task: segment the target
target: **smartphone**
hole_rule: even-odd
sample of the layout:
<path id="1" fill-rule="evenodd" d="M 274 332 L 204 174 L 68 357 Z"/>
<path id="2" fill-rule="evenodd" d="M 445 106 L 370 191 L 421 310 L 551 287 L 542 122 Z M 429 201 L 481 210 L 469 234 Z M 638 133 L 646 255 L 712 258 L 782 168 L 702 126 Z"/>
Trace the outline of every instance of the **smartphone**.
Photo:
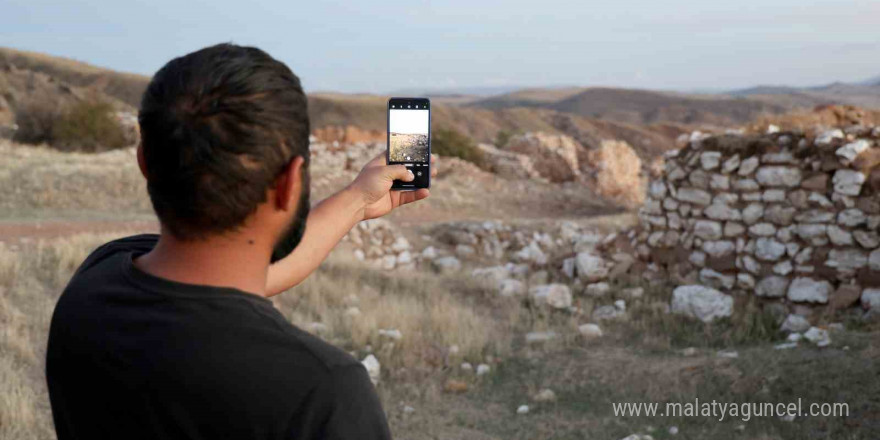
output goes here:
<path id="1" fill-rule="evenodd" d="M 395 180 L 392 186 L 392 190 L 413 190 L 430 187 L 431 132 L 430 127 L 430 102 L 428 98 L 407 98 L 393 97 L 388 100 L 387 164 L 403 164 L 414 174 L 414 180 L 410 182 Z"/>

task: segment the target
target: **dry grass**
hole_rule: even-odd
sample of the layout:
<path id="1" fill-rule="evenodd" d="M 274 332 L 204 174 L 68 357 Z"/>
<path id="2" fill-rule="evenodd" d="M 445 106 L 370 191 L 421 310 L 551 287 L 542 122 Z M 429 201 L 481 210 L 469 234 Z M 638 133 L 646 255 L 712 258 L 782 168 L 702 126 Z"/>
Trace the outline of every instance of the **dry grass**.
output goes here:
<path id="1" fill-rule="evenodd" d="M 418 372 L 431 373 L 450 362 L 456 363 L 467 360 L 477 363 L 492 355 L 505 354 L 513 334 L 509 326 L 517 320 L 486 319 L 505 310 L 508 316 L 520 316 L 518 304 L 494 304 L 478 286 L 451 278 L 442 278 L 426 273 L 415 273 L 406 277 L 398 277 L 367 268 L 335 253 L 320 270 L 304 283 L 276 298 L 276 306 L 293 323 L 313 332 L 363 358 L 368 351 L 374 353 L 382 364 L 384 381 Z M 93 249 L 117 235 L 82 234 L 68 237 L 11 245 L 0 242 L 0 386 L 0 439 L 45 439 L 54 437 L 44 376 L 45 349 L 51 315 L 56 300 L 70 276 Z M 396 342 L 378 334 L 379 329 L 398 329 L 404 336 Z M 348 317 L 345 312 L 349 307 L 359 307 L 360 315 Z M 324 323 L 326 330 L 318 330 L 310 325 L 314 322 Z M 450 355 L 449 346 L 459 346 L 459 353 Z"/>
<path id="2" fill-rule="evenodd" d="M 48 216 L 97 218 L 108 217 L 123 220 L 150 217 L 153 211 L 146 193 L 144 180 L 138 168 L 133 148 L 96 154 L 74 153 L 61 153 L 46 147 L 21 146 L 8 141 L 0 141 L 0 220 L 43 218 Z"/>
<path id="3" fill-rule="evenodd" d="M 628 301 L 629 318 L 619 322 L 603 322 L 604 338 L 586 341 L 576 337 L 563 338 L 555 344 L 529 345 L 515 343 L 503 362 L 493 366 L 493 373 L 481 382 L 478 378 L 474 390 L 457 396 L 440 392 L 436 382 L 392 383 L 381 389 L 395 435 L 412 439 L 456 438 L 481 439 L 564 439 L 601 438 L 620 439 L 634 433 L 650 434 L 657 439 L 702 439 L 875 438 L 879 409 L 875 366 L 880 352 L 875 333 L 834 332 L 834 347 L 819 349 L 806 342 L 791 350 L 776 350 L 772 347 L 781 340 L 776 319 L 752 309 L 754 304 L 740 304 L 748 315 L 710 325 L 665 314 L 657 305 L 668 303 L 669 289 L 665 286 L 648 287 L 644 299 Z M 818 402 L 841 402 L 849 405 L 850 417 L 799 417 L 792 423 L 776 417 L 753 417 L 748 421 L 729 416 L 722 422 L 710 416 L 682 417 L 614 416 L 612 403 L 639 402 L 679 403 L 695 401 L 737 404 L 747 402 L 796 402 L 801 397 L 805 405 Z M 566 331 L 566 320 L 555 317 L 536 324 L 561 332 Z M 552 402 L 535 402 L 532 397 L 543 389 L 552 389 L 558 398 Z M 739 356 L 733 359 L 719 356 L 719 350 L 735 350 Z M 516 415 L 516 407 L 529 404 L 529 414 Z M 621 294 L 618 290 L 599 302 L 607 303 Z M 694 354 L 686 356 L 681 348 L 692 347 Z M 672 425 L 679 429 L 677 436 L 667 432 Z M 415 412 L 404 412 L 405 405 L 415 408 Z M 591 308 L 590 300 L 582 306 Z"/>
<path id="4" fill-rule="evenodd" d="M 88 234 L 31 243 L 23 247 L 0 243 L 0 354 L 0 413 L 0 439 L 41 439 L 54 438 L 54 434 L 44 376 L 45 349 L 51 315 L 56 300 L 64 284 L 81 262 L 94 248 L 114 236 Z"/>
<path id="5" fill-rule="evenodd" d="M 360 263 L 347 256 L 348 251 L 337 252 L 315 273 L 302 284 L 277 297 L 276 306 L 294 325 L 316 332 L 328 341 L 349 351 L 361 359 L 370 351 L 375 354 L 390 375 L 407 369 L 427 371 L 464 361 L 483 363 L 486 357 L 506 354 L 513 334 L 513 327 L 521 322 L 525 315 L 518 303 L 493 298 L 480 286 L 467 278 L 438 276 L 429 272 L 414 271 L 406 274 L 367 269 Z M 379 330 L 399 330 L 403 336 L 399 341 L 379 335 Z M 351 310 L 356 308 L 360 312 L 352 317 Z M 314 323 L 320 323 L 319 330 Z"/>

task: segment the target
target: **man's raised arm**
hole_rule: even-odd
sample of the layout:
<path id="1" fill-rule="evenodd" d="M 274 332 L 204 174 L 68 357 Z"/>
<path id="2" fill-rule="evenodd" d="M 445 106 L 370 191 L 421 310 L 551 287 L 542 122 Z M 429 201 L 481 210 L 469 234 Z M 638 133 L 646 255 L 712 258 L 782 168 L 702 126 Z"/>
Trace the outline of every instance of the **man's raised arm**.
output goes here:
<path id="1" fill-rule="evenodd" d="M 317 268 L 335 246 L 359 221 L 380 217 L 401 205 L 429 197 L 427 188 L 412 192 L 390 191 L 393 180 L 409 181 L 413 179 L 413 174 L 402 165 L 386 165 L 384 152 L 367 164 L 352 183 L 342 190 L 323 200 L 312 209 L 307 219 L 305 232 L 299 244 L 292 253 L 270 266 L 267 279 L 266 296 L 274 296 L 300 283 Z M 432 166 L 432 174 L 436 174 L 436 168 Z"/>

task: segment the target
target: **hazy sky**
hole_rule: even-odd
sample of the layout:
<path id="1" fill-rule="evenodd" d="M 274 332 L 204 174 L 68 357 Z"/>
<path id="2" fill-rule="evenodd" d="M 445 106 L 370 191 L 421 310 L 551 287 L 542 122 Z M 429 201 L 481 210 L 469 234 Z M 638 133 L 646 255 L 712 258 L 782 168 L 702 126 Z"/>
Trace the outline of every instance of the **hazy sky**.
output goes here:
<path id="1" fill-rule="evenodd" d="M 411 88 L 523 86 L 596 85 L 683 90 L 740 88 L 758 84 L 816 85 L 836 81 L 857 81 L 880 75 L 880 0 L 620 0 L 593 2 L 583 0 L 425 1 L 411 0 L 333 1 L 210 0 L 142 1 L 98 0 L 82 1 L 0 0 L 0 45 L 60 55 L 119 70 L 151 74 L 171 58 L 220 41 L 258 46 L 288 64 L 302 79 L 308 91 L 324 90 L 382 92 Z"/>

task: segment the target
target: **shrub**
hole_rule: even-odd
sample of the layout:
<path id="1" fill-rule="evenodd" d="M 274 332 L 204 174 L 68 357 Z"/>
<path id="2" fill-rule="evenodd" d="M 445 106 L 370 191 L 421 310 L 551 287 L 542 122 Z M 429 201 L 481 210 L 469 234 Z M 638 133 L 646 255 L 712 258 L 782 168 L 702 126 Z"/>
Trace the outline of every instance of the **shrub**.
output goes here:
<path id="1" fill-rule="evenodd" d="M 504 148 L 513 136 L 522 133 L 518 130 L 512 130 L 500 129 L 496 134 L 495 140 L 494 142 L 496 147 L 500 149 Z"/>
<path id="2" fill-rule="evenodd" d="M 18 142 L 32 144 L 51 143 L 53 127 L 62 114 L 58 104 L 47 97 L 32 97 L 18 104 L 15 109 L 15 117 L 18 128 L 15 132 L 13 139 Z"/>
<path id="3" fill-rule="evenodd" d="M 33 144 L 47 143 L 58 150 L 69 151 L 98 152 L 125 147 L 128 143 L 125 130 L 116 118 L 111 104 L 96 98 L 91 98 L 67 105 L 61 104 L 47 97 L 31 97 L 16 107 L 16 122 L 18 127 L 13 139 L 19 142 Z"/>
<path id="4" fill-rule="evenodd" d="M 72 105 L 55 123 L 52 130 L 52 146 L 62 150 L 73 150 L 91 152 L 95 152 L 124 147 L 127 143 L 124 129 L 115 118 L 113 106 L 106 102 L 98 100 L 84 100 Z"/>
<path id="5" fill-rule="evenodd" d="M 444 128 L 440 128 L 432 134 L 431 144 L 432 152 L 442 156 L 448 156 L 457 157 L 475 164 L 482 167 L 484 164 L 484 157 L 483 153 L 476 145 L 472 139 L 453 129 Z"/>

